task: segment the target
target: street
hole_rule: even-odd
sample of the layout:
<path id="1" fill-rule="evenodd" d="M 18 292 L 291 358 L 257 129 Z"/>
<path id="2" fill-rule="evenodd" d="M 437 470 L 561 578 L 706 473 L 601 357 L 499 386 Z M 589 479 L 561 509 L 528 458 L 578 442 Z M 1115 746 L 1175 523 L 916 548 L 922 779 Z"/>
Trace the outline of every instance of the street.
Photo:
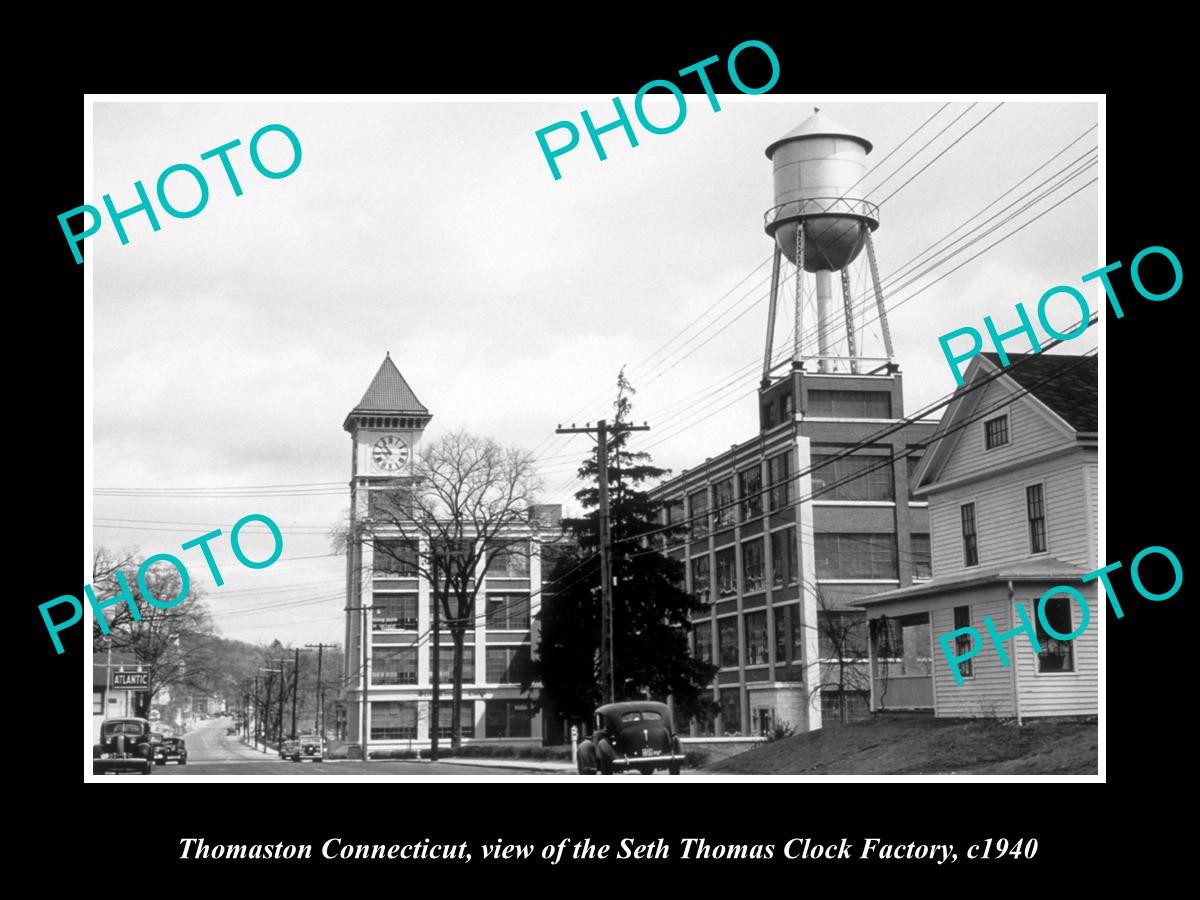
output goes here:
<path id="1" fill-rule="evenodd" d="M 188 765 L 169 764 L 155 767 L 153 776 L 238 775 L 293 775 L 314 776 L 383 775 L 432 776 L 443 775 L 478 776 L 503 775 L 538 775 L 547 773 L 530 770 L 396 760 L 380 760 L 365 763 L 359 760 L 344 760 L 295 763 L 279 759 L 277 755 L 252 749 L 237 738 L 224 733 L 231 722 L 227 717 L 198 722 L 196 729 L 184 734 L 188 752 Z"/>

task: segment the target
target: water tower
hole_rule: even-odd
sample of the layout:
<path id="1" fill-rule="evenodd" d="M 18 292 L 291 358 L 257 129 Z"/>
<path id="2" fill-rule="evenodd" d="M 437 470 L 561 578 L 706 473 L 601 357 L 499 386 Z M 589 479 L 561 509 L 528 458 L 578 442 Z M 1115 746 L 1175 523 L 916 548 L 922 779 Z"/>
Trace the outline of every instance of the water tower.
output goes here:
<path id="1" fill-rule="evenodd" d="M 792 361 L 796 368 L 802 367 L 803 322 L 802 309 L 804 272 L 812 273 L 815 282 L 817 353 L 806 356 L 816 361 L 820 372 L 848 371 L 857 375 L 862 362 L 892 363 L 893 351 L 871 235 L 879 226 L 878 207 L 862 198 L 871 143 L 815 109 L 814 114 L 792 131 L 770 144 L 765 151 L 774 166 L 775 205 L 764 215 L 765 231 L 776 241 L 762 386 L 769 386 L 777 307 L 780 291 L 782 256 L 795 266 L 795 331 Z M 854 320 L 849 267 L 866 248 L 872 283 L 887 360 L 868 360 L 860 355 Z M 833 275 L 840 272 L 844 311 L 840 318 L 834 311 Z M 844 333 L 845 354 L 834 354 Z"/>

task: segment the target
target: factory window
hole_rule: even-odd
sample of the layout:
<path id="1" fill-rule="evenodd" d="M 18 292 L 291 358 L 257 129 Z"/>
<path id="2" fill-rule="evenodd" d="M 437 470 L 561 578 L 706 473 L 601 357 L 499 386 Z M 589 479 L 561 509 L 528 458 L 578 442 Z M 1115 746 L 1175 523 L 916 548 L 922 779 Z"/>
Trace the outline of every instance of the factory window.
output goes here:
<path id="1" fill-rule="evenodd" d="M 790 452 L 785 452 L 768 460 L 768 485 L 770 493 L 770 505 L 772 511 L 781 511 L 789 506 L 793 497 L 790 460 Z"/>
<path id="2" fill-rule="evenodd" d="M 405 577 L 417 577 L 419 573 L 419 559 L 417 545 L 414 541 L 400 540 L 375 540 L 374 545 L 374 555 L 373 572 L 376 577 L 396 576 Z"/>
<path id="3" fill-rule="evenodd" d="M 1042 625 L 1042 616 L 1035 617 L 1037 640 L 1041 650 L 1038 655 L 1038 672 L 1074 672 L 1073 640 L 1062 640 L 1052 637 Z M 1055 632 L 1065 635 L 1072 634 L 1074 630 L 1072 623 L 1072 607 L 1076 601 L 1060 596 L 1048 598 L 1044 606 L 1045 620 Z"/>
<path id="4" fill-rule="evenodd" d="M 781 424 L 791 419 L 793 415 L 793 398 L 791 393 L 785 393 L 779 398 L 780 416 L 780 422 Z"/>
<path id="5" fill-rule="evenodd" d="M 415 631 L 418 627 L 418 595 L 414 593 L 375 593 L 373 597 L 372 616 L 372 630 L 402 630 Z"/>
<path id="6" fill-rule="evenodd" d="M 855 533 L 818 533 L 814 536 L 816 576 L 822 579 L 853 579 L 892 580 L 897 578 L 897 547 L 895 534 Z"/>
<path id="7" fill-rule="evenodd" d="M 796 551 L 795 528 L 793 527 L 771 533 L 772 573 L 772 583 L 774 587 L 781 587 L 786 584 L 794 583 L 798 580 L 799 572 Z"/>
<path id="8" fill-rule="evenodd" d="M 710 569 L 710 561 L 707 555 L 695 557 L 691 560 L 692 572 L 692 595 L 698 602 L 708 602 L 711 598 Z"/>
<path id="9" fill-rule="evenodd" d="M 370 734 L 372 740 L 416 739 L 417 735 L 417 704 L 413 702 L 371 702 L 370 707 L 371 725 Z"/>
<path id="10" fill-rule="evenodd" d="M 758 465 L 739 473 L 742 521 L 746 522 L 761 515 L 763 511 L 762 484 L 761 468 Z"/>
<path id="11" fill-rule="evenodd" d="M 798 603 L 786 606 L 776 607 L 774 611 L 774 625 L 777 665 L 798 664 L 802 661 L 803 653 L 802 631 L 800 625 L 800 608 Z"/>
<path id="12" fill-rule="evenodd" d="M 452 683 L 454 649 L 452 644 L 441 644 L 439 647 L 438 664 L 434 673 L 434 680 L 441 684 Z M 475 683 L 475 647 L 465 644 L 463 648 L 463 667 L 462 678 L 464 684 Z"/>
<path id="13" fill-rule="evenodd" d="M 692 538 L 697 539 L 705 537 L 709 534 L 708 513 L 708 496 L 706 490 L 702 490 L 689 495 L 689 504 L 692 532 Z"/>
<path id="14" fill-rule="evenodd" d="M 738 667 L 738 630 L 736 616 L 730 616 L 718 620 L 719 660 L 720 666 L 724 668 Z"/>
<path id="15" fill-rule="evenodd" d="M 954 625 L 955 630 L 971 627 L 970 606 L 958 606 L 953 609 Z M 972 640 L 969 634 L 961 634 L 955 636 L 955 656 L 962 657 L 970 652 Z M 958 663 L 960 675 L 964 678 L 973 678 L 973 659 L 967 659 Z"/>
<path id="16" fill-rule="evenodd" d="M 763 542 L 761 537 L 742 543 L 743 563 L 743 570 L 742 589 L 743 593 L 762 590 L 764 586 L 764 551 Z"/>
<path id="17" fill-rule="evenodd" d="M 817 614 L 819 653 L 821 659 L 864 660 L 868 659 L 867 640 L 867 621 L 864 613 L 819 610 Z"/>
<path id="18" fill-rule="evenodd" d="M 486 598 L 486 623 L 489 630 L 528 630 L 530 626 L 530 598 L 528 594 L 518 593 L 505 594 L 489 593 Z"/>
<path id="19" fill-rule="evenodd" d="M 411 520 L 413 503 L 411 492 L 406 488 L 399 488 L 393 485 L 368 490 L 368 516 L 383 522 L 401 523 Z"/>
<path id="20" fill-rule="evenodd" d="M 1008 424 L 1008 418 L 1006 414 L 1001 416 L 985 421 L 985 441 L 986 449 L 992 449 L 1009 443 Z"/>
<path id="21" fill-rule="evenodd" d="M 475 720 L 474 703 L 469 701 L 461 704 L 460 709 L 460 735 L 465 738 L 473 738 L 475 731 Z M 438 729 L 439 737 L 448 739 L 453 737 L 452 726 L 452 717 L 453 707 L 452 703 L 439 702 L 438 715 Z"/>
<path id="22" fill-rule="evenodd" d="M 706 663 L 713 663 L 712 627 L 710 622 L 703 622 L 694 624 L 695 642 L 695 657 L 700 661 Z"/>
<path id="23" fill-rule="evenodd" d="M 741 718 L 740 687 L 732 686 L 721 689 L 720 702 L 722 729 L 723 735 L 729 736 L 741 734 Z"/>
<path id="24" fill-rule="evenodd" d="M 684 518 L 683 501 L 680 499 L 667 500 L 664 505 L 665 513 L 665 524 L 670 525 L 681 524 Z"/>
<path id="25" fill-rule="evenodd" d="M 922 454 L 916 453 L 909 453 L 905 458 L 906 463 L 907 483 L 907 494 L 909 502 L 914 501 L 914 490 L 916 486 L 915 475 L 922 458 Z"/>
<path id="26" fill-rule="evenodd" d="M 807 395 L 808 399 L 808 414 L 813 417 L 891 419 L 891 396 L 890 392 L 831 390 L 810 390 Z"/>
<path id="27" fill-rule="evenodd" d="M 530 662 L 530 651 L 528 645 L 518 647 L 488 647 L 486 651 L 486 682 L 492 684 L 519 684 L 525 674 Z"/>
<path id="28" fill-rule="evenodd" d="M 734 498 L 734 484 L 732 478 L 727 478 L 714 484 L 714 529 L 717 530 L 735 525 L 736 514 Z"/>
<path id="29" fill-rule="evenodd" d="M 528 541 L 518 541 L 509 543 L 498 548 L 493 547 L 488 548 L 489 558 L 486 573 L 488 577 L 514 578 L 529 578 L 530 545 Z"/>
<path id="30" fill-rule="evenodd" d="M 1043 487 L 1040 483 L 1026 487 L 1030 543 L 1030 552 L 1034 554 L 1047 552 L 1045 513 Z"/>
<path id="31" fill-rule="evenodd" d="M 404 685 L 417 683 L 417 651 L 415 647 L 374 647 L 372 654 L 371 683 L 375 685 Z"/>
<path id="32" fill-rule="evenodd" d="M 913 577 L 918 580 L 926 580 L 932 578 L 931 551 L 930 535 L 926 533 L 912 533 L 910 537 L 912 549 Z"/>
<path id="33" fill-rule="evenodd" d="M 486 736 L 490 738 L 527 738 L 531 736 L 533 715 L 532 702 L 528 700 L 487 700 L 485 704 L 485 720 Z"/>
<path id="34" fill-rule="evenodd" d="M 776 425 L 775 412 L 775 406 L 773 402 L 767 402 L 762 406 L 763 420 L 763 426 L 764 430 L 768 430 L 772 428 Z"/>
<path id="35" fill-rule="evenodd" d="M 768 664 L 768 645 L 766 611 L 746 613 L 744 621 L 745 641 L 745 662 L 747 666 Z"/>
<path id="36" fill-rule="evenodd" d="M 979 564 L 975 515 L 975 503 L 969 503 L 961 507 L 961 518 L 964 560 L 964 566 L 968 567 L 975 566 Z"/>
<path id="37" fill-rule="evenodd" d="M 724 597 L 736 594 L 737 590 L 735 550 L 730 547 L 716 552 L 716 575 L 718 595 Z"/>
<path id="38" fill-rule="evenodd" d="M 814 499 L 829 501 L 894 501 L 892 468 L 890 459 L 885 456 L 840 456 L 814 453 L 812 457 L 812 483 Z"/>

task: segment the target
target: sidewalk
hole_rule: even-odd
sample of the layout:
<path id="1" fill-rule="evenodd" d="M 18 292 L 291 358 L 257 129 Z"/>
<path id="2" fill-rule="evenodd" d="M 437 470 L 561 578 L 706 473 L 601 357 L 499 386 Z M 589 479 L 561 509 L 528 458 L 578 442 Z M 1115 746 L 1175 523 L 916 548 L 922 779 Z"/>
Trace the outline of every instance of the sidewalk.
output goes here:
<path id="1" fill-rule="evenodd" d="M 438 760 L 438 764 L 500 768 L 572 775 L 577 774 L 576 766 L 568 762 L 548 760 L 518 759 L 498 759 L 478 758 L 444 757 Z M 429 763 L 429 760 L 422 759 L 411 762 Z"/>

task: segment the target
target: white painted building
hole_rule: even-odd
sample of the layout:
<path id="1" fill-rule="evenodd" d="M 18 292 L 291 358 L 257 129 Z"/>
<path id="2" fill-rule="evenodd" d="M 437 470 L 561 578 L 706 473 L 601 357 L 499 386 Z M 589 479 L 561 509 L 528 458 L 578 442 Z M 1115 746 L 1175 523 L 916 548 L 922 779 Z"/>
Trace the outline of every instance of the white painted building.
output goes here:
<path id="1" fill-rule="evenodd" d="M 928 710 L 943 717 L 1032 717 L 1098 714 L 1098 611 L 1096 581 L 1081 584 L 1081 577 L 1098 569 L 1097 362 L 1095 356 L 1009 354 L 1010 366 L 1002 369 L 997 354 L 985 353 L 973 359 L 960 388 L 915 476 L 914 496 L 929 501 L 933 580 L 860 600 L 872 624 L 872 710 Z M 1085 596 L 1091 623 L 1071 642 L 1050 637 L 1036 615 L 1039 597 L 1059 584 L 1074 587 Z M 929 629 L 933 674 L 924 676 L 898 674 L 885 643 L 905 629 Z M 978 655 L 959 666 L 962 684 L 958 684 L 937 638 L 961 627 L 974 627 L 984 638 Z M 1068 635 L 1079 627 L 1084 612 L 1073 597 L 1061 593 L 1048 599 L 1045 616 L 1055 632 Z M 1022 603 L 1035 629 L 1040 653 L 1022 633 L 1002 643 L 1011 664 L 1004 665 L 984 626 L 987 615 L 1000 635 L 1021 625 L 1013 604 Z M 967 653 L 972 637 L 955 637 L 954 655 Z"/>

